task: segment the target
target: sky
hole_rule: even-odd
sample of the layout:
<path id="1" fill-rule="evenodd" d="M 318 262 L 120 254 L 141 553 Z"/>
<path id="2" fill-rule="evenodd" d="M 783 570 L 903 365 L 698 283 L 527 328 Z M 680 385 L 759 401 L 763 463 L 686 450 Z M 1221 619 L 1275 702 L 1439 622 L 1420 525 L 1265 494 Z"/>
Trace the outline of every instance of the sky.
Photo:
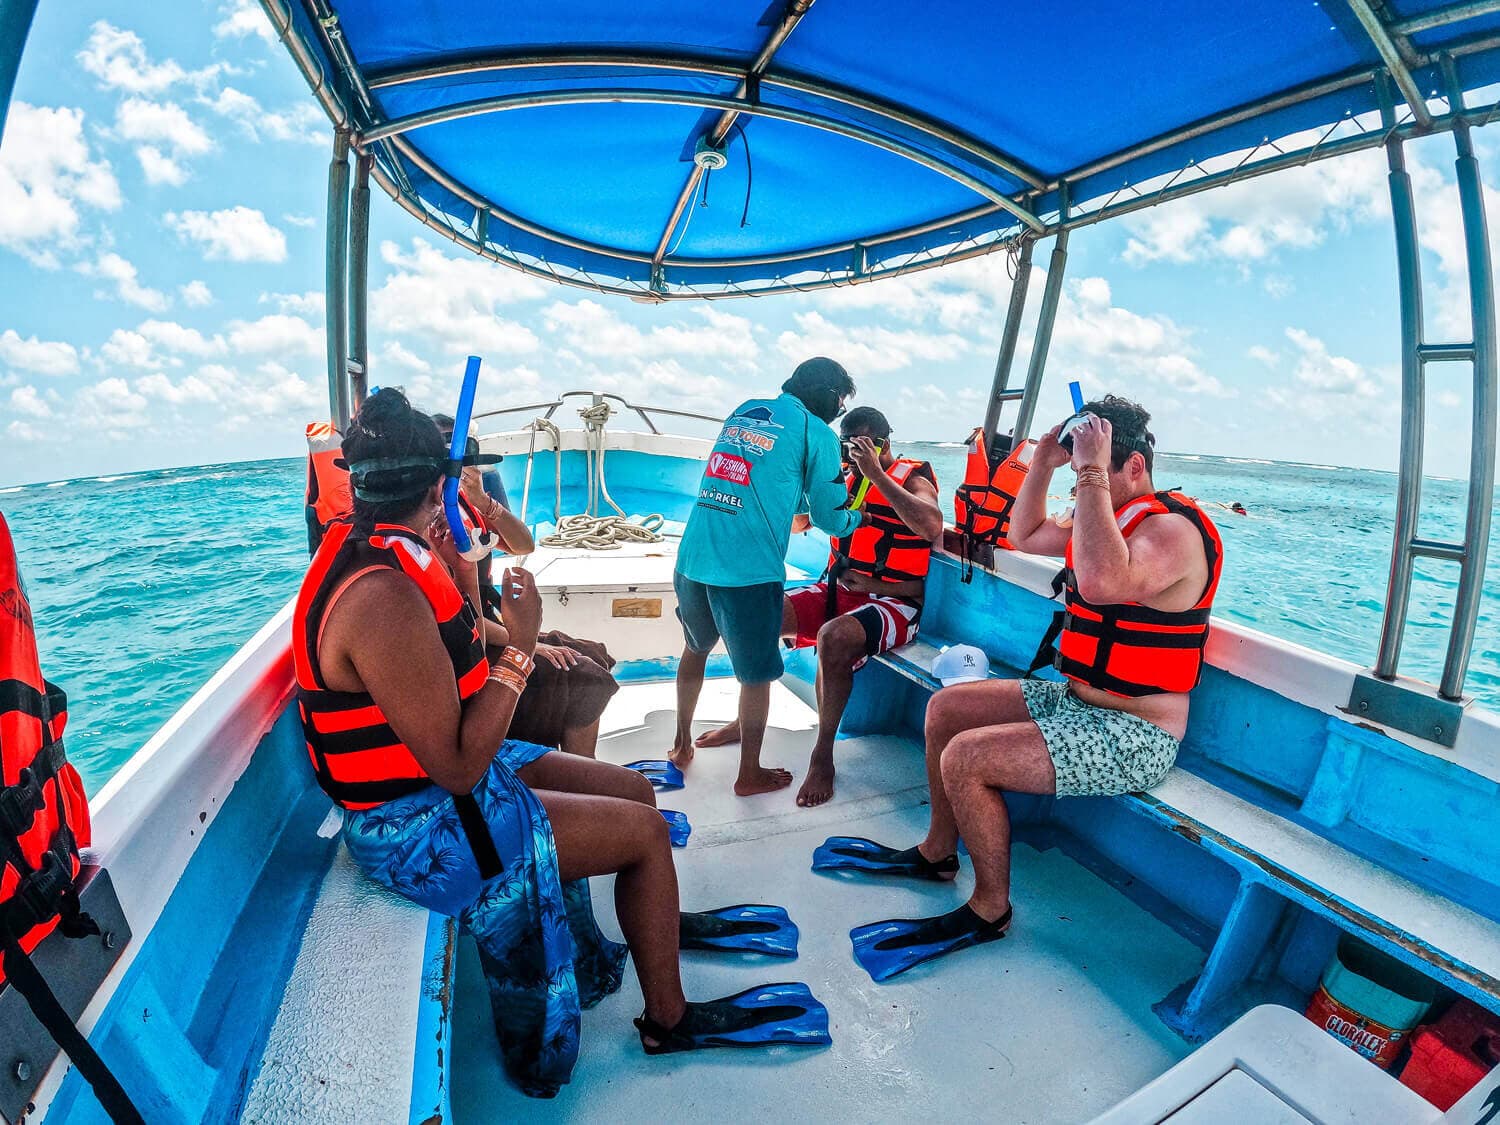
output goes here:
<path id="1" fill-rule="evenodd" d="M 0 485 L 299 454 L 306 422 L 327 414 L 323 321 L 323 213 L 331 130 L 254 0 L 157 0 L 153 3 L 42 3 L 27 47 L 0 151 Z M 1114 390 L 1144 403 L 1162 450 L 1394 469 L 1399 408 L 1396 282 L 1383 154 L 1376 150 L 1281 173 L 1076 231 L 1037 421 L 1045 424 L 1069 413 L 1066 381 L 1078 378 L 1089 396 Z M 828 293 L 652 307 L 543 282 L 471 256 L 418 224 L 374 187 L 371 226 L 371 383 L 402 386 L 427 410 L 451 410 L 466 354 L 485 358 L 478 409 L 545 399 L 562 389 L 604 389 L 660 406 L 722 414 L 750 393 L 772 392 L 801 358 L 822 353 L 843 361 L 859 386 L 857 401 L 886 411 L 900 440 L 961 441 L 981 421 L 1010 284 L 1004 254 Z M 1407 146 L 1418 204 L 1429 334 L 1434 341 L 1467 339 L 1467 300 L 1451 141 L 1443 135 Z M 1469 368 L 1447 363 L 1430 369 L 1428 472 L 1463 478 L 1468 450 Z M 1500 184 L 1500 124 L 1475 133 L 1488 184 Z M 1022 378 L 1045 271 L 1036 268 L 1014 380 Z M 1492 235 L 1500 242 L 1500 195 L 1487 186 Z"/>

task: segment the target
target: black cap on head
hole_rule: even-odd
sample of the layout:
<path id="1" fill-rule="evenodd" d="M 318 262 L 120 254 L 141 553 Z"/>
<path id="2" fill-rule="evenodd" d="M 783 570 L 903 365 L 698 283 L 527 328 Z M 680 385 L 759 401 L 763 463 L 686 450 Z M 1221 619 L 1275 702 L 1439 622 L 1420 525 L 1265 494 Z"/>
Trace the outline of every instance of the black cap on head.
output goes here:
<path id="1" fill-rule="evenodd" d="M 810 412 L 829 424 L 839 416 L 842 401 L 855 393 L 854 383 L 843 366 L 830 358 L 820 356 L 803 361 L 783 385 L 781 389 L 801 400 Z"/>

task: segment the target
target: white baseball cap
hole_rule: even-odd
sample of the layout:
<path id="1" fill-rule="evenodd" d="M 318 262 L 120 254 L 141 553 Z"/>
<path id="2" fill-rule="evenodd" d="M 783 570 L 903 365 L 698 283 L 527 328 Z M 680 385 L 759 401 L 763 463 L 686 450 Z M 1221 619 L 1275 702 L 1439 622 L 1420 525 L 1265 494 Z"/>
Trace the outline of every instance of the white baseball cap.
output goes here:
<path id="1" fill-rule="evenodd" d="M 933 663 L 931 670 L 944 687 L 964 683 L 987 679 L 989 671 L 989 662 L 985 653 L 974 645 L 956 645 L 943 649 Z"/>

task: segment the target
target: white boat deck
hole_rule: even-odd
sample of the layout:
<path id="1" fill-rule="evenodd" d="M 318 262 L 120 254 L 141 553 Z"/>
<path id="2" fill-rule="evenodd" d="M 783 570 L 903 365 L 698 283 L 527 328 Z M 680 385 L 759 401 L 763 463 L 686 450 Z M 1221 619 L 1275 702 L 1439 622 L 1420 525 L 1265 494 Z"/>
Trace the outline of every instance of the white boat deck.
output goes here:
<path id="1" fill-rule="evenodd" d="M 684 955 L 684 982 L 690 998 L 709 999 L 772 980 L 804 980 L 830 1010 L 833 1046 L 645 1057 L 630 1021 L 642 1008 L 632 969 L 619 993 L 584 1015 L 582 1051 L 572 1082 L 552 1103 L 528 1100 L 507 1082 L 499 1061 L 486 994 L 471 943 L 462 946 L 455 1011 L 453 1105 L 458 1122 L 547 1118 L 610 1121 L 749 1119 L 763 1114 L 791 1120 L 846 1121 L 976 1118 L 1014 1122 L 1077 1122 L 1093 1117 L 1169 1068 L 1190 1050 L 1151 1012 L 1151 1005 L 1198 972 L 1204 954 L 1149 913 L 1058 852 L 1018 847 L 1015 859 L 1016 924 L 1007 940 L 915 969 L 892 983 L 877 985 L 853 962 L 847 931 L 857 924 L 887 917 L 937 914 L 961 901 L 969 885 L 967 866 L 956 888 L 818 875 L 810 871 L 811 852 L 829 834 L 863 835 L 900 845 L 918 839 L 925 824 L 925 787 L 919 748 L 910 739 L 882 736 L 839 743 L 839 789 L 835 800 L 815 811 L 795 808 L 795 789 L 745 800 L 731 795 L 737 749 L 699 750 L 685 790 L 661 794 L 661 805 L 687 812 L 694 830 L 688 846 L 676 854 L 685 909 L 759 901 L 785 906 L 802 931 L 798 961 L 694 952 Z M 670 742 L 675 703 L 671 683 L 626 685 L 606 712 L 600 757 L 619 762 L 662 757 Z M 785 687 L 777 686 L 763 759 L 803 774 L 815 715 Z M 731 718 L 736 696 L 733 681 L 713 680 L 704 687 L 697 730 Z M 616 934 L 608 879 L 594 884 L 594 902 L 606 931 Z"/>

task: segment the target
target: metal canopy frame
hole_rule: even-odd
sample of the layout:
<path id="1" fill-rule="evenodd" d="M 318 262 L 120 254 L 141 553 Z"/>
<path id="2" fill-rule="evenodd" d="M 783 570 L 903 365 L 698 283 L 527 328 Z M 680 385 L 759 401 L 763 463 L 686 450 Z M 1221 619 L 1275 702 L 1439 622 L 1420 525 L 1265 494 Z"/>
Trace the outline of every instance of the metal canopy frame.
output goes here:
<path id="1" fill-rule="evenodd" d="M 331 409 L 341 428 L 362 399 L 368 380 L 367 310 L 369 183 L 372 179 L 416 219 L 476 254 L 547 280 L 654 302 L 818 290 L 921 270 L 1009 248 L 1016 265 L 984 426 L 988 449 L 999 450 L 1002 406 L 1019 404 L 1009 442 L 1025 441 L 1032 425 L 1061 294 L 1071 230 L 1190 195 L 1318 160 L 1383 146 L 1388 154 L 1401 305 L 1402 431 L 1395 540 L 1379 654 L 1371 673 L 1357 677 L 1349 711 L 1452 746 L 1462 717 L 1462 692 L 1481 599 L 1494 487 L 1497 400 L 1494 290 L 1482 189 L 1469 131 L 1500 116 L 1500 103 L 1466 108 L 1454 59 L 1500 47 L 1500 35 L 1478 35 L 1431 56 L 1412 46 L 1410 35 L 1500 12 L 1500 0 L 1475 0 L 1402 21 L 1391 20 L 1384 0 L 1344 0 L 1383 61 L 1202 119 L 1049 180 L 1014 158 L 943 123 L 811 77 L 771 69 L 774 56 L 814 1 L 793 0 L 748 67 L 690 55 L 557 52 L 444 59 L 363 75 L 350 55 L 327 0 L 261 0 L 268 14 L 336 129 L 328 192 L 328 371 Z M 780 119 L 850 137 L 920 163 L 986 196 L 986 202 L 953 215 L 863 239 L 785 253 L 713 261 L 712 266 L 785 266 L 770 281 L 706 287 L 694 280 L 695 261 L 669 253 L 704 171 L 692 165 L 652 254 L 603 246 L 553 232 L 499 207 L 427 159 L 407 134 L 445 121 L 529 107 L 600 102 L 688 105 L 721 111 L 700 142 L 720 148 L 742 114 Z M 1473 340 L 1427 344 L 1422 335 L 1420 252 L 1402 145 L 1410 138 L 1441 131 L 1453 134 L 1468 265 Z M 1419 537 L 1426 363 L 1469 362 L 1473 369 L 1473 427 L 1464 542 L 1448 544 Z M 1377 85 L 1381 110 L 1300 134 L 1295 142 L 1276 138 L 1204 164 L 1190 160 L 1174 172 L 1094 198 L 1071 200 L 1075 185 L 1130 162 L 1276 111 L 1368 83 Z M 658 71 L 737 80 L 731 95 L 661 89 L 577 89 L 487 97 L 393 119 L 381 116 L 373 91 L 459 75 L 586 66 L 594 73 Z M 1399 657 L 1415 558 L 1457 562 L 1460 578 L 1442 678 L 1433 689 L 1398 676 Z M 492 221 L 638 268 L 639 280 L 599 279 L 585 270 L 515 252 L 489 234 Z M 1010 389 L 1036 239 L 1055 236 L 1024 386 Z M 424 203 L 405 176 L 406 161 L 475 208 L 468 222 Z M 769 88 L 852 109 L 890 128 L 889 134 L 813 109 L 766 104 L 758 95 Z M 336 72 L 330 75 L 294 29 L 290 3 L 304 3 Z M 1436 66 L 1445 78 L 1444 108 L 1437 113 L 1418 85 L 1417 72 Z M 1003 211 L 1013 221 L 973 235 L 962 228 Z M 973 175 L 971 166 L 1021 185 L 1009 195 Z M 808 260 L 842 257 L 845 268 L 797 269 Z M 924 238 L 931 243 L 882 257 L 883 247 Z"/>
<path id="2" fill-rule="evenodd" d="M 794 0 L 749 67 L 687 54 L 592 51 L 437 57 L 417 65 L 362 73 L 353 60 L 328 0 L 261 0 L 334 123 L 348 126 L 356 149 L 374 145 L 376 181 L 415 217 L 475 253 L 547 280 L 649 300 L 701 299 L 815 289 L 867 281 L 987 253 L 1009 243 L 1024 227 L 1039 236 L 1056 232 L 1063 220 L 1037 210 L 1040 202 L 1054 203 L 1059 190 L 1132 160 L 1250 120 L 1255 116 L 1391 76 L 1409 97 L 1408 112 L 1417 132 L 1452 126 L 1432 116 L 1415 83 L 1414 71 L 1434 65 L 1434 58 L 1411 46 L 1407 36 L 1500 11 L 1500 0 L 1474 0 L 1403 22 L 1385 21 L 1379 0 L 1345 0 L 1382 56 L 1396 64 L 1361 68 L 1209 117 L 1077 168 L 1050 181 L 1017 160 L 950 126 L 808 76 L 771 68 L 775 54 L 812 2 Z M 561 235 L 505 210 L 423 158 L 414 146 L 379 130 L 391 124 L 378 111 L 375 90 L 457 75 L 563 66 L 673 71 L 737 81 L 738 92 L 716 103 L 698 97 L 676 102 L 720 109 L 721 118 L 756 112 L 819 128 L 830 123 L 820 113 L 750 104 L 757 89 L 780 89 L 850 107 L 891 125 L 892 132 L 915 138 L 1022 185 L 1009 196 L 908 228 L 796 251 L 714 260 L 711 266 L 767 267 L 774 276 L 753 283 L 700 282 L 703 263 L 662 251 L 676 233 L 692 192 L 683 191 L 653 253 L 615 248 Z M 1191 160 L 1144 202 L 1138 185 L 1126 185 L 1104 200 L 1077 199 L 1070 225 L 1081 226 L 1227 182 L 1297 164 L 1300 157 L 1266 138 L 1275 158 L 1247 160 L 1222 178 L 1206 177 Z M 496 229 L 504 224 L 598 256 L 625 277 L 607 277 L 510 248 Z M 476 210 L 472 217 L 450 215 L 423 202 L 403 179 L 402 160 L 413 162 Z M 291 3 L 304 5 L 336 73 L 330 76 L 292 28 Z M 1362 139 L 1346 136 L 1334 150 L 1320 142 L 1303 153 L 1310 160 L 1384 142 L 1376 128 Z M 954 162 L 900 141 L 884 147 L 948 175 Z M 1456 57 L 1500 46 L 1500 36 L 1479 35 L 1446 48 Z M 870 144 L 890 139 L 879 132 L 858 126 L 832 129 Z M 610 101 L 674 101 L 673 90 L 634 100 L 627 91 L 611 91 Z M 1002 213 L 1013 219 L 977 233 L 966 225 Z M 521 107 L 521 103 L 496 99 L 489 111 Z M 528 105 L 560 104 L 541 97 Z"/>

